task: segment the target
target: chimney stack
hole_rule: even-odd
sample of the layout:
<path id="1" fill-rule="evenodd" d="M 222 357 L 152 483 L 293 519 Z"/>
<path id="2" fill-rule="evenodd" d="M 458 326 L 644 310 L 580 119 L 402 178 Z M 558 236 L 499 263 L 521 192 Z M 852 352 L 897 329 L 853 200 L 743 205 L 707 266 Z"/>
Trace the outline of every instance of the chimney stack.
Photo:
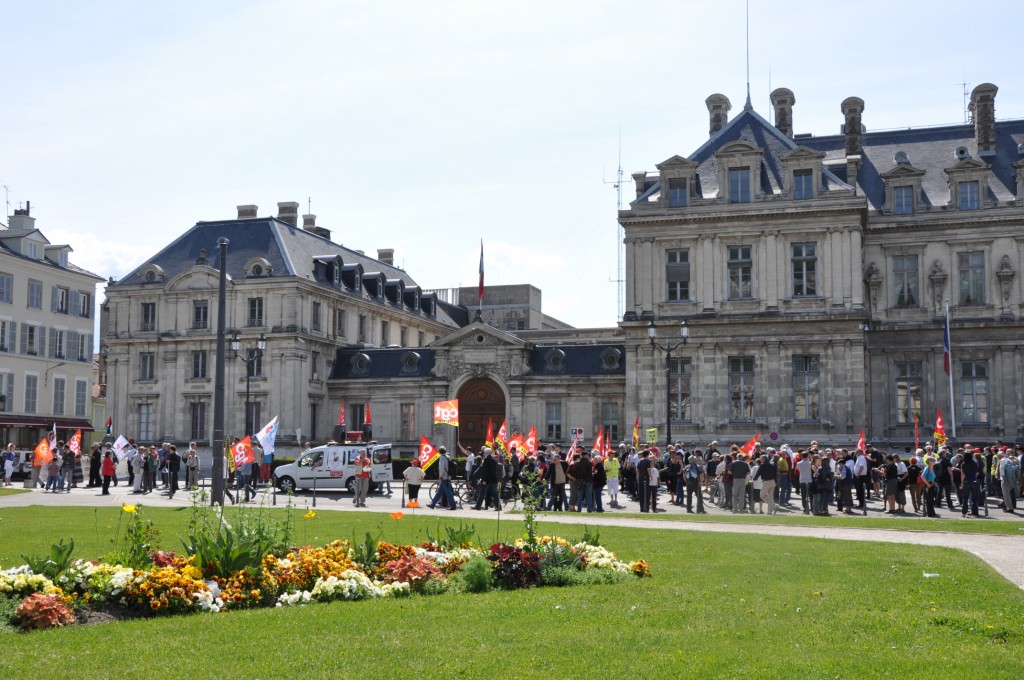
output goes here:
<path id="1" fill-rule="evenodd" d="M 237 205 L 237 219 L 248 219 L 257 217 L 257 205 L 251 204 L 245 205 Z"/>
<path id="2" fill-rule="evenodd" d="M 795 97 L 792 91 L 786 88 L 778 88 L 770 94 L 775 116 L 775 126 L 780 132 L 788 137 L 793 137 L 792 108 L 795 103 Z"/>
<path id="3" fill-rule="evenodd" d="M 846 155 L 860 155 L 862 151 L 862 135 L 864 129 L 862 123 L 862 113 L 864 109 L 864 101 L 857 97 L 850 97 L 841 102 L 841 110 L 845 117 L 844 131 L 846 147 Z"/>
<path id="4" fill-rule="evenodd" d="M 278 202 L 278 219 L 281 221 L 297 227 L 299 203 L 297 202 Z"/>
<path id="5" fill-rule="evenodd" d="M 974 124 L 976 141 L 979 155 L 995 152 L 996 148 L 994 101 L 998 87 L 990 83 L 983 83 L 974 88 L 971 94 L 969 108 Z"/>
<path id="6" fill-rule="evenodd" d="M 635 189 L 636 197 L 639 198 L 646 191 L 646 179 L 647 171 L 639 171 L 632 173 L 632 177 L 635 183 Z"/>
<path id="7" fill-rule="evenodd" d="M 317 216 L 313 214 L 306 214 L 302 216 L 303 218 L 303 229 L 308 231 L 312 231 L 311 228 L 316 226 L 315 221 Z"/>
<path id="8" fill-rule="evenodd" d="M 378 249 L 378 255 L 377 259 L 382 263 L 390 266 L 394 266 L 394 249 L 388 248 Z"/>
<path id="9" fill-rule="evenodd" d="M 23 209 L 19 208 L 15 209 L 14 214 L 9 217 L 8 228 L 13 231 L 31 231 L 35 229 L 35 218 L 30 216 L 30 201 L 26 201 L 26 207 Z"/>
<path id="10" fill-rule="evenodd" d="M 706 100 L 706 104 L 709 112 L 710 120 L 710 129 L 709 134 L 713 135 L 723 128 L 728 122 L 728 113 L 731 109 L 731 104 L 729 100 L 725 95 L 716 93 L 709 96 Z"/>

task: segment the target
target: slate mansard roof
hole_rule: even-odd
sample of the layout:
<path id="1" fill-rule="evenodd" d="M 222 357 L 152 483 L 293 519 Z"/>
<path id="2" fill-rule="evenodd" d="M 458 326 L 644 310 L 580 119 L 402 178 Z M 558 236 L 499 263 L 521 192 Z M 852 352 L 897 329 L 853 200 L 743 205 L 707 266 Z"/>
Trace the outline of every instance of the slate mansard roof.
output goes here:
<path id="1" fill-rule="evenodd" d="M 440 322 L 453 328 L 465 325 L 460 309 L 441 303 L 430 293 L 423 293 L 413 278 L 403 270 L 347 248 L 317 234 L 272 217 L 202 222 L 198 223 L 141 265 L 115 283 L 116 287 L 146 285 L 159 282 L 147 281 L 144 274 L 155 266 L 160 268 L 163 280 L 170 280 L 193 267 L 204 258 L 209 266 L 219 268 L 219 253 L 218 240 L 223 237 L 229 240 L 227 262 L 228 276 L 239 282 L 247 277 L 247 267 L 255 258 L 264 261 L 270 268 L 263 278 L 270 280 L 282 277 L 294 277 L 336 287 L 354 295 L 387 301 L 382 291 L 370 296 L 366 288 L 376 288 L 377 280 L 383 280 L 385 286 L 394 286 L 398 281 L 407 293 L 417 292 L 424 303 L 422 310 Z M 411 309 L 404 298 L 393 301 L 395 305 Z M 359 279 L 356 286 L 349 285 L 357 274 Z"/>

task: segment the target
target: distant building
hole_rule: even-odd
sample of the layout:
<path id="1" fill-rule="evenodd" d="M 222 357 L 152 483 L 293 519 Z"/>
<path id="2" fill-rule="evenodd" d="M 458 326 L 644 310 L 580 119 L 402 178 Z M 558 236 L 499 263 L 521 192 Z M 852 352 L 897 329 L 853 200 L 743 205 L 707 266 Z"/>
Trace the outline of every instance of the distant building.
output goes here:
<path id="1" fill-rule="evenodd" d="M 729 121 L 730 102 L 723 94 L 709 96 L 710 140 L 687 156 L 673 155 L 657 165 L 658 173 L 635 172 L 636 197 L 618 218 L 625 231 L 626 311 L 622 324 L 627 344 L 626 410 L 663 435 L 670 420 L 673 439 L 705 443 L 712 438 L 741 442 L 758 433 L 778 432 L 784 441 L 854 443 L 862 429 L 873 442 L 911 445 L 917 421 L 921 440 L 930 438 L 939 408 L 951 424 L 949 381 L 943 363 L 943 332 L 946 305 L 951 316 L 953 397 L 960 442 L 1024 438 L 1024 294 L 1020 273 L 1024 249 L 1024 120 L 995 119 L 995 85 L 983 84 L 971 93 L 972 124 L 873 132 L 863 126 L 865 102 L 852 96 L 840 104 L 842 132 L 831 136 L 795 134 L 792 91 L 773 91 L 774 126 L 748 105 Z M 651 330 L 660 344 L 676 347 L 666 368 L 666 353 L 649 345 Z M 681 345 L 680 323 L 685 321 L 690 337 Z"/>
<path id="2" fill-rule="evenodd" d="M 513 333 L 526 330 L 569 330 L 573 327 L 542 312 L 542 291 L 531 284 L 485 286 L 485 294 L 481 302 L 478 287 L 466 287 L 436 290 L 439 299 L 467 308 L 476 321 L 476 310 L 481 312 L 480 320 L 495 328 Z"/>
<path id="3" fill-rule="evenodd" d="M 67 440 L 79 427 L 85 435 L 90 431 L 95 290 L 102 278 L 68 262 L 72 246 L 52 243 L 35 226 L 35 219 L 28 208 L 15 210 L 6 229 L 0 227 L 0 441 L 13 443 L 20 449 L 31 449 L 56 425 L 58 439 Z"/>

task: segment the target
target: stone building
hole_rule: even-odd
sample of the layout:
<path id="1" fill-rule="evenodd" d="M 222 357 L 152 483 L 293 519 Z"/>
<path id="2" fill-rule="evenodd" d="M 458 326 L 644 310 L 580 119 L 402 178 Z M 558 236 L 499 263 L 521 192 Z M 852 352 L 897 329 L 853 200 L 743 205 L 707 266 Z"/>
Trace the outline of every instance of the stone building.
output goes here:
<path id="1" fill-rule="evenodd" d="M 35 225 L 35 219 L 27 208 L 15 210 L 7 228 L 0 228 L 0 440 L 2 444 L 13 443 L 19 449 L 31 449 L 56 425 L 58 439 L 67 440 L 78 429 L 90 432 L 90 404 L 92 385 L 95 290 L 102 278 L 69 262 L 72 246 L 51 243 Z"/>
<path id="2" fill-rule="evenodd" d="M 673 439 L 744 441 L 760 431 L 791 442 L 823 441 L 852 444 L 863 429 L 872 441 L 888 444 L 912 444 L 915 418 L 921 423 L 921 439 L 930 436 L 937 410 L 955 408 L 960 440 L 1014 439 L 1024 436 L 1024 323 L 1024 295 L 1019 273 L 1024 253 L 1024 120 L 996 120 L 994 108 L 996 86 L 984 83 L 971 95 L 972 124 L 872 132 L 863 125 L 864 102 L 855 96 L 842 101 L 839 135 L 793 134 L 795 94 L 784 88 L 772 92 L 774 126 L 748 104 L 730 121 L 731 102 L 723 94 L 709 96 L 710 139 L 686 158 L 675 154 L 656 166 L 657 173 L 633 173 L 637 197 L 618 216 L 626 237 L 626 311 L 622 322 L 627 354 L 625 409 L 664 434 L 670 422 Z M 951 319 L 953 391 L 944 372 L 942 338 L 947 304 Z"/>

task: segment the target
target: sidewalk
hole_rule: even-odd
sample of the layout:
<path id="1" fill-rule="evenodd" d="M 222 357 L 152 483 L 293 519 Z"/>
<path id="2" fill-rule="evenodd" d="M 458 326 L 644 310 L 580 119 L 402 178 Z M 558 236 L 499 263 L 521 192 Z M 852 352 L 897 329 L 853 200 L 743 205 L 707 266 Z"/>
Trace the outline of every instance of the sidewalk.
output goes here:
<path id="1" fill-rule="evenodd" d="M 663 516 L 685 514 L 685 509 L 665 503 L 665 512 L 641 518 L 615 516 L 639 511 L 637 504 L 620 495 L 624 508 L 601 513 L 543 513 L 540 521 L 544 523 L 579 524 L 671 530 L 734 533 L 820 538 L 838 540 L 887 542 L 963 549 L 979 557 L 1020 588 L 1024 588 L 1024 512 L 1009 514 L 990 507 L 990 519 L 962 519 L 966 522 L 1007 521 L 1020 523 L 1021 535 L 1006 535 L 845 527 L 773 525 L 769 524 L 738 524 L 715 522 L 658 521 Z M 84 507 L 141 503 L 151 507 L 187 507 L 192 501 L 189 493 L 181 491 L 171 500 L 159 490 L 147 495 L 133 495 L 128 486 L 110 487 L 111 495 L 102 497 L 99 489 L 76 488 L 70 493 L 50 493 L 39 490 L 8 496 L 0 496 L 0 508 L 38 505 Z M 352 503 L 352 495 L 342 492 L 317 493 L 316 510 L 391 512 L 402 509 L 401 485 L 394 483 L 396 493 L 389 497 L 374 493 L 368 497 L 366 509 L 356 509 Z M 428 510 L 425 486 L 421 492 L 419 514 L 486 519 L 496 515 L 495 511 L 476 511 L 463 507 L 456 511 Z M 313 493 L 301 492 L 292 498 L 298 508 L 313 507 Z M 879 502 L 870 502 L 868 517 L 891 517 L 881 512 Z M 943 518 L 960 520 L 960 512 L 945 510 L 940 512 Z M 731 514 L 709 505 L 708 516 Z M 287 500 L 278 493 L 277 506 L 283 507 Z M 268 493 L 266 504 L 272 504 L 273 495 Z"/>

